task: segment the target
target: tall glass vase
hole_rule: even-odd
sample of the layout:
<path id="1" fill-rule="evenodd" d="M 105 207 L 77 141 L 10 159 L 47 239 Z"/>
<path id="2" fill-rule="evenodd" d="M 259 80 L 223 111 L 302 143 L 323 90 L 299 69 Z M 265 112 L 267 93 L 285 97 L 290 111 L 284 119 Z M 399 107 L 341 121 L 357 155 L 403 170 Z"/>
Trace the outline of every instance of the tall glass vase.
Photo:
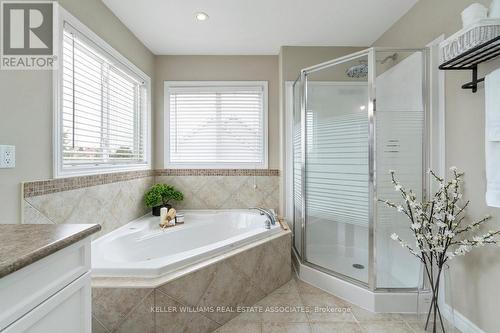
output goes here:
<path id="1" fill-rule="evenodd" d="M 421 330 L 428 332 L 439 333 L 454 332 L 453 304 L 451 295 L 452 283 L 449 265 L 445 264 L 439 273 L 439 267 L 435 266 L 431 269 L 430 267 L 425 267 L 422 263 L 417 300 L 417 319 L 415 324 Z M 432 276 L 432 283 L 429 277 Z"/>

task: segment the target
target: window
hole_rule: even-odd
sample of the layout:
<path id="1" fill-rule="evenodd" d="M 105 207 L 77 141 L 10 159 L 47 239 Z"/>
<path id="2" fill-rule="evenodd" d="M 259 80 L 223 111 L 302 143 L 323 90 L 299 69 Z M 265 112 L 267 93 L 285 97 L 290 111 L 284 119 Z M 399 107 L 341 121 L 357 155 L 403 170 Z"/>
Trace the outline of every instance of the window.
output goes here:
<path id="1" fill-rule="evenodd" d="M 267 168 L 267 82 L 239 81 L 235 82 L 165 82 L 165 121 L 166 135 L 165 163 L 167 168 Z"/>
<path id="2" fill-rule="evenodd" d="M 59 101 L 56 128 L 56 149 L 55 176 L 80 175 L 150 168 L 149 149 L 149 100 L 149 78 L 135 68 L 106 44 L 89 32 L 83 33 L 67 21 L 63 23 L 61 49 L 62 60 L 59 64 Z"/>

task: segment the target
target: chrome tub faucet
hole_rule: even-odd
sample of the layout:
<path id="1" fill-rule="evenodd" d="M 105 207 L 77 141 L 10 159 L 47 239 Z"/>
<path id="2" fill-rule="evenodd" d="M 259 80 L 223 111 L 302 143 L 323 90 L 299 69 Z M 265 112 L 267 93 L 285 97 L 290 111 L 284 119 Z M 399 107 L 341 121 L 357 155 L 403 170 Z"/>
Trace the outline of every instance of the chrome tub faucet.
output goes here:
<path id="1" fill-rule="evenodd" d="M 251 209 L 259 211 L 261 215 L 265 215 L 267 218 L 265 222 L 265 225 L 266 229 L 271 229 L 271 225 L 275 225 L 277 220 L 277 217 L 273 209 L 269 209 L 257 207 L 253 207 L 249 209 Z"/>

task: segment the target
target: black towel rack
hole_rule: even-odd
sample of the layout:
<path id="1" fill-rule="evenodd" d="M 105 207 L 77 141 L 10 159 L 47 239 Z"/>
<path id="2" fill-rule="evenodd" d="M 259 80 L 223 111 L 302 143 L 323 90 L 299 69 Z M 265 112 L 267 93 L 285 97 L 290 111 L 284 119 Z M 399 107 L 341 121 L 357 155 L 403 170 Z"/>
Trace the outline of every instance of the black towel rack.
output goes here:
<path id="1" fill-rule="evenodd" d="M 447 61 L 439 66 L 439 69 L 444 70 L 472 70 L 472 81 L 462 85 L 462 89 L 471 89 L 473 93 L 477 92 L 478 84 L 484 81 L 484 78 L 478 79 L 478 66 L 479 64 L 493 59 L 500 56 L 500 35 L 463 53 L 452 59 Z"/>

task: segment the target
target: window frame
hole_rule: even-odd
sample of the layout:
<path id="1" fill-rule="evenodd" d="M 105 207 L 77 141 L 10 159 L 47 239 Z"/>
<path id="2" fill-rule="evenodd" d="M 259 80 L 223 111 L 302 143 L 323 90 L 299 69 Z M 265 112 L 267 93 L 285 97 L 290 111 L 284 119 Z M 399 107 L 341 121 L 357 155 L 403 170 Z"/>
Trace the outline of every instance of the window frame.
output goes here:
<path id="1" fill-rule="evenodd" d="M 268 81 L 164 81 L 164 124 L 164 135 L 163 139 L 164 147 L 163 151 L 164 155 L 164 168 L 167 169 L 268 169 L 268 153 L 269 149 L 268 132 Z M 170 162 L 170 88 L 189 88 L 198 87 L 202 88 L 219 87 L 244 87 L 246 86 L 257 86 L 262 88 L 263 94 L 263 112 L 262 116 L 263 120 L 263 160 L 261 164 L 247 163 L 186 163 Z"/>
<path id="2" fill-rule="evenodd" d="M 58 30 L 57 33 L 57 40 L 60 46 L 57 56 L 59 67 L 53 71 L 53 141 L 53 178 L 60 178 L 93 175 L 99 174 L 131 171 L 148 170 L 152 169 L 151 143 L 152 145 L 151 132 L 151 119 L 152 115 L 151 108 L 151 78 L 81 22 L 62 7 L 58 6 L 59 15 L 56 16 Z M 144 138 L 144 159 L 142 163 L 108 164 L 82 166 L 67 168 L 63 167 L 62 111 L 63 105 L 62 101 L 63 95 L 62 87 L 63 81 L 63 70 L 62 70 L 64 27 L 65 23 L 69 24 L 76 31 L 103 51 L 112 59 L 114 64 L 119 68 L 134 75 L 139 77 L 143 80 L 146 91 L 145 129 Z"/>

